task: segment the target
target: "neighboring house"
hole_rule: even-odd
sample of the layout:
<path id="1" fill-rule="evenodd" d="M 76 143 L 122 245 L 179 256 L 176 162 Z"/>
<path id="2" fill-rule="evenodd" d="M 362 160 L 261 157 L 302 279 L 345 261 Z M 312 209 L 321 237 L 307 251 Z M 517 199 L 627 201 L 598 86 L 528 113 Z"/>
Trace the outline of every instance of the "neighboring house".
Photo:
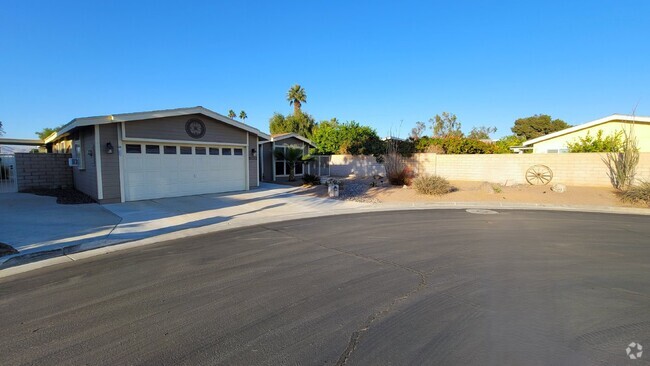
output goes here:
<path id="1" fill-rule="evenodd" d="M 596 136 L 599 130 L 603 130 L 603 136 L 608 136 L 622 130 L 631 131 L 637 139 L 640 152 L 650 152 L 650 117 L 643 117 L 628 115 L 615 114 L 604 118 L 589 122 L 552 133 L 529 140 L 523 143 L 524 147 L 532 148 L 533 153 L 564 153 L 568 152 L 568 148 L 567 143 L 571 143 L 576 142 L 578 137 L 584 137 L 589 133 L 592 138 Z"/>
<path id="2" fill-rule="evenodd" d="M 73 174 L 75 188 L 104 203 L 120 202 L 200 194 L 247 190 L 259 185 L 258 166 L 258 143 L 272 138 L 257 129 L 199 106 L 197 107 L 80 118 L 75 119 L 44 140 L 49 152 L 67 152 L 72 154 Z"/>
<path id="3" fill-rule="evenodd" d="M 273 135 L 269 141 L 260 142 L 259 149 L 261 157 L 259 170 L 261 179 L 268 182 L 288 180 L 289 174 L 289 169 L 288 164 L 284 161 L 276 159 L 274 152 L 276 150 L 285 150 L 290 147 L 298 148 L 302 149 L 304 155 L 308 155 L 310 150 L 316 147 L 315 144 L 308 139 L 296 133 L 286 133 L 282 134 Z M 315 164 L 305 163 L 296 163 L 295 168 L 295 175 L 298 180 L 305 174 L 317 174 L 313 169 Z"/>

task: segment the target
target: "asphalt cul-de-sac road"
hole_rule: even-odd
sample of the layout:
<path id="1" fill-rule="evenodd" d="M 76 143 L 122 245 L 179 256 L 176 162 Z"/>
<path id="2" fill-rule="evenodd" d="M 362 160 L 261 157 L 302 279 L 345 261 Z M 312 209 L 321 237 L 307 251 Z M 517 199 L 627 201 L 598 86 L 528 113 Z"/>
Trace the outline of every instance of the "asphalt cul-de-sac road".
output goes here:
<path id="1" fill-rule="evenodd" d="M 42 269 L 0 279 L 0 365 L 34 364 L 111 365 L 133 364 L 180 365 L 218 364 L 235 365 L 406 365 L 535 365 L 648 364 L 650 353 L 634 361 L 625 354 L 628 343 L 637 342 L 650 348 L 650 217 L 644 216 L 542 211 L 503 211 L 489 215 L 474 214 L 461 210 L 420 210 L 346 215 L 269 224 L 150 245 Z"/>

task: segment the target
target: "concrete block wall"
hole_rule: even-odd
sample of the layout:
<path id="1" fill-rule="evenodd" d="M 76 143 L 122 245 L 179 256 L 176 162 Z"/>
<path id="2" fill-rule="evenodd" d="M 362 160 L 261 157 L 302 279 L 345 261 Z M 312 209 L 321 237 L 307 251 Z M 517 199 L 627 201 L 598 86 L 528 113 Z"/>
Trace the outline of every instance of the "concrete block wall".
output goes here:
<path id="1" fill-rule="evenodd" d="M 68 188 L 73 187 L 73 177 L 72 168 L 68 166 L 68 160 L 72 156 L 69 154 L 60 154 L 58 153 L 50 154 L 15 153 L 16 165 L 16 175 L 19 192 L 31 189 L 40 188 L 57 188 L 61 187 Z"/>
<path id="2" fill-rule="evenodd" d="M 379 174 L 385 174 L 385 170 L 383 164 L 377 163 L 375 158 L 372 156 L 359 155 L 355 156 L 351 155 L 332 155 L 330 162 L 330 176 L 346 176 L 354 174 L 355 176 L 367 177 Z"/>
<path id="3" fill-rule="evenodd" d="M 548 166 L 554 174 L 552 182 L 578 186 L 595 186 L 610 187 L 611 183 L 607 174 L 607 169 L 602 159 L 606 154 L 592 153 L 568 154 L 502 154 L 470 155 L 452 155 L 424 153 L 414 155 L 406 162 L 418 173 L 433 174 L 442 176 L 450 180 L 479 181 L 485 181 L 510 185 L 515 184 L 526 184 L 525 173 L 531 166 L 539 164 Z M 332 160 L 332 171 L 341 177 L 354 173 L 363 176 L 370 176 L 378 172 L 385 173 L 382 165 L 376 163 L 373 157 L 364 157 L 344 155 L 333 155 Z M 640 160 L 637 170 L 637 179 L 650 180 L 650 153 L 640 153 Z"/>

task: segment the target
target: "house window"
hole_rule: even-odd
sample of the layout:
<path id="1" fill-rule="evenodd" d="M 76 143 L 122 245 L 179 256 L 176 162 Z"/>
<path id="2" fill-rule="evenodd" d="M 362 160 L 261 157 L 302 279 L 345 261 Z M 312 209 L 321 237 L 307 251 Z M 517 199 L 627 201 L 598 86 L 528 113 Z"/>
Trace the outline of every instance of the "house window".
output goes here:
<path id="1" fill-rule="evenodd" d="M 206 148 L 204 147 L 195 147 L 195 154 L 198 155 L 206 155 Z"/>
<path id="2" fill-rule="evenodd" d="M 164 154 L 177 154 L 177 147 L 175 146 L 164 146 Z"/>
<path id="3" fill-rule="evenodd" d="M 160 146 L 156 145 L 146 145 L 145 150 L 146 154 L 160 154 Z"/>
<path id="4" fill-rule="evenodd" d="M 74 146 L 72 151 L 73 155 L 74 158 L 78 159 L 78 169 L 80 170 L 84 170 L 85 168 L 85 160 L 83 147 L 81 135 L 76 140 L 74 140 Z"/>
<path id="5" fill-rule="evenodd" d="M 192 147 L 190 146 L 181 146 L 180 149 L 180 154 L 183 155 L 191 155 L 192 153 Z"/>
<path id="6" fill-rule="evenodd" d="M 275 172 L 276 176 L 288 176 L 290 173 L 290 166 L 285 160 L 281 160 L 276 158 L 276 162 L 275 164 L 276 170 Z M 304 171 L 304 163 L 298 161 L 295 165 L 294 175 L 302 175 Z M 288 148 L 296 148 L 292 146 L 278 146 L 280 147 L 275 147 L 275 151 L 282 151 L 283 155 L 287 153 Z"/>
<path id="7" fill-rule="evenodd" d="M 285 172 L 285 162 L 283 161 L 276 161 L 275 166 L 275 172 L 276 176 L 281 176 L 286 175 Z"/>
<path id="8" fill-rule="evenodd" d="M 239 156 L 243 155 L 243 149 L 239 148 L 235 148 L 234 151 L 234 155 L 238 155 Z"/>
<path id="9" fill-rule="evenodd" d="M 230 148 L 223 148 L 222 150 L 222 154 L 225 155 L 232 155 L 232 149 Z"/>
<path id="10" fill-rule="evenodd" d="M 211 148 L 213 147 L 209 148 L 209 154 L 212 155 L 219 155 L 219 148 Z"/>
<path id="11" fill-rule="evenodd" d="M 135 153 L 139 154 L 142 152 L 141 149 L 141 145 L 131 144 L 127 144 L 126 147 L 126 153 Z"/>

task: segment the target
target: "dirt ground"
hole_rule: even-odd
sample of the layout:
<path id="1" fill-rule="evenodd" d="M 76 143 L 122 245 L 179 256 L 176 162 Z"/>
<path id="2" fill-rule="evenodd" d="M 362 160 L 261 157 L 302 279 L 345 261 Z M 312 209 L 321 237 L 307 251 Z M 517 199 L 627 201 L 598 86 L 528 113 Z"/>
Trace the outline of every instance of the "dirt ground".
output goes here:
<path id="1" fill-rule="evenodd" d="M 589 187 L 567 186 L 566 192 L 560 193 L 551 190 L 551 185 L 543 186 L 522 185 L 504 186 L 494 183 L 470 181 L 449 181 L 457 190 L 443 196 L 434 196 L 418 194 L 413 188 L 387 185 L 376 187 L 371 187 L 372 179 L 342 179 L 343 185 L 341 192 L 341 199 L 347 199 L 361 202 L 378 203 L 392 203 L 401 202 L 410 203 L 433 202 L 494 202 L 569 205 L 609 206 L 630 207 L 649 207 L 642 204 L 635 205 L 622 202 L 613 188 L 601 187 Z M 327 197 L 327 187 L 322 185 L 311 187 L 303 186 L 304 191 L 300 193 L 323 197 Z"/>

